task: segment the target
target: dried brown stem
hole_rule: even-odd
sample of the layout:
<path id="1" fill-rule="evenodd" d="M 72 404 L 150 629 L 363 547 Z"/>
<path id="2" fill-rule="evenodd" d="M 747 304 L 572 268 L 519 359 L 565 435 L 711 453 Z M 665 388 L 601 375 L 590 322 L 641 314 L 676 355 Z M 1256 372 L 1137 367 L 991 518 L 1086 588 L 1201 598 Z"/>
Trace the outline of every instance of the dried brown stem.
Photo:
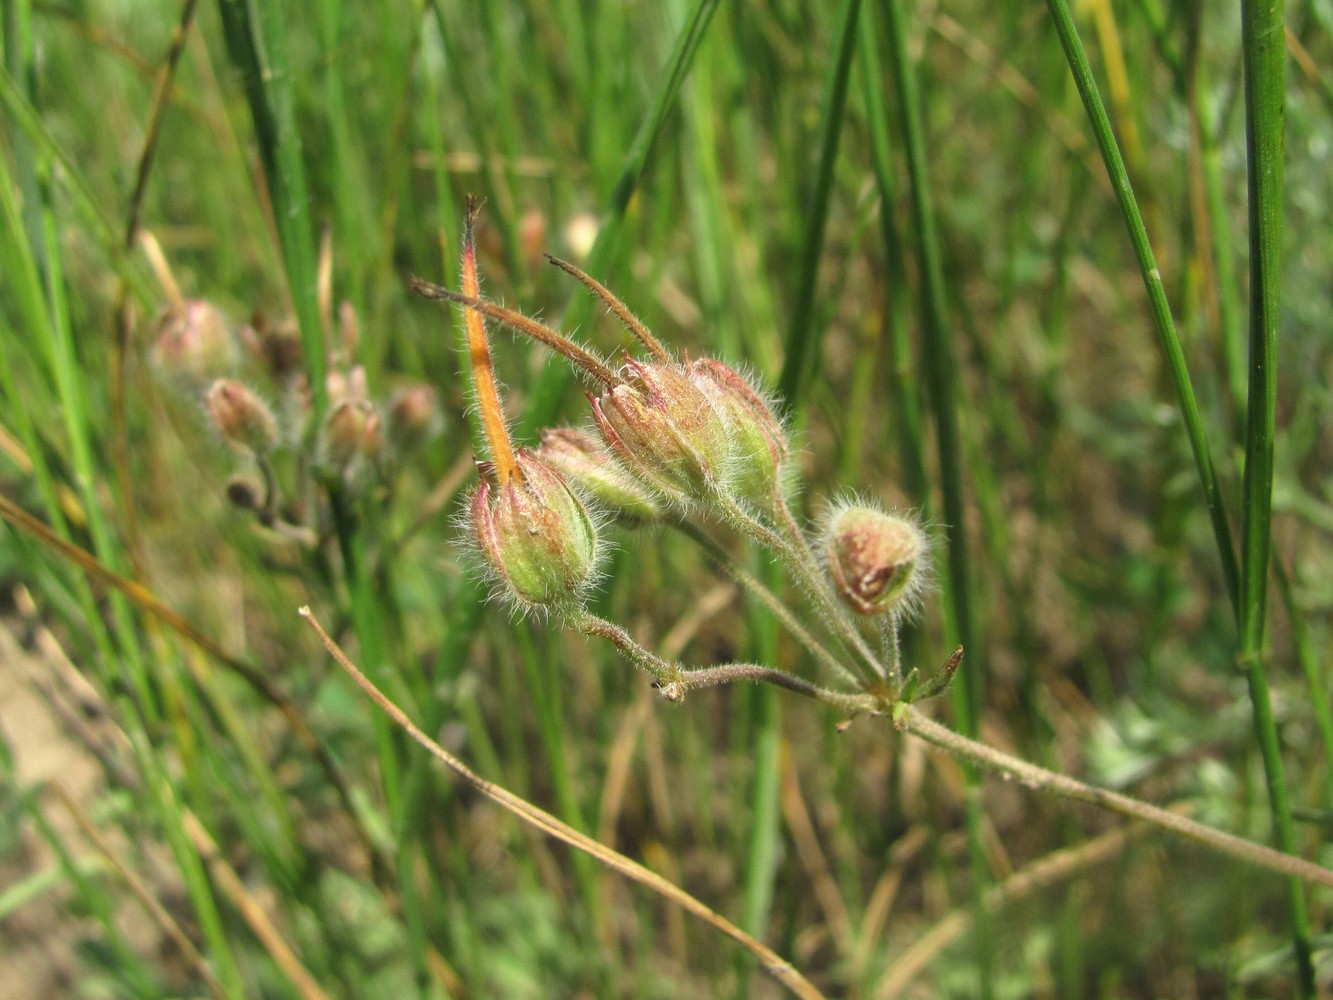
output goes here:
<path id="1" fill-rule="evenodd" d="M 312 615 L 308 607 L 299 610 L 316 632 L 328 651 L 355 683 L 413 739 L 477 791 L 539 830 L 589 855 L 604 865 L 645 886 L 739 943 L 758 959 L 764 971 L 803 1000 L 822 1000 L 823 994 L 786 960 L 697 899 L 651 870 L 569 826 L 554 816 L 477 774 L 425 734 L 357 668 Z"/>

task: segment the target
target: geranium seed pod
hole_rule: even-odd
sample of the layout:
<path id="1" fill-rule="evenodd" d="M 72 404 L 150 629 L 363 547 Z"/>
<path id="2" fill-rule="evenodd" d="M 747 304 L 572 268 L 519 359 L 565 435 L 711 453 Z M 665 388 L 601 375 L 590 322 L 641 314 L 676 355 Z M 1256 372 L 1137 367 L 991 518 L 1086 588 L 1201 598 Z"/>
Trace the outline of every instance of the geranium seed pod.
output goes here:
<path id="1" fill-rule="evenodd" d="M 558 428 L 541 431 L 541 444 L 536 453 L 538 457 L 560 471 L 575 485 L 621 520 L 636 526 L 661 520 L 662 510 L 650 491 L 629 475 L 602 444 L 590 434 L 570 428 Z"/>
<path id="2" fill-rule="evenodd" d="M 478 547 L 520 607 L 564 608 L 579 603 L 595 578 L 600 551 L 596 524 L 561 473 L 529 451 L 521 450 L 515 455 L 515 472 L 503 486 L 484 478 L 471 500 L 471 523 Z"/>
<path id="3" fill-rule="evenodd" d="M 154 363 L 164 372 L 194 387 L 197 391 L 212 379 L 234 371 L 238 361 L 237 342 L 224 315 L 217 307 L 204 300 L 189 300 L 166 313 L 158 323 L 151 351 Z"/>
<path id="4" fill-rule="evenodd" d="M 400 391 L 393 398 L 388 411 L 388 432 L 391 445 L 401 454 L 408 454 L 420 447 L 438 431 L 442 422 L 434 388 L 428 385 L 419 384 Z"/>
<path id="5" fill-rule="evenodd" d="M 211 420 L 222 437 L 234 445 L 262 454 L 271 450 L 277 442 L 277 426 L 275 417 L 266 403 L 244 384 L 230 379 L 217 379 L 212 385 L 207 395 L 206 404 Z"/>
<path id="6" fill-rule="evenodd" d="M 728 483 L 740 497 L 767 508 L 781 494 L 782 474 L 790 453 L 788 440 L 780 422 L 767 402 L 740 373 L 716 359 L 704 358 L 690 363 L 689 372 L 692 378 L 708 396 L 725 421 L 731 440 L 731 454 Z"/>
<path id="7" fill-rule="evenodd" d="M 640 362 L 629 360 L 626 364 L 627 380 L 613 387 L 592 403 L 597 425 L 610 450 L 638 477 L 655 489 L 681 503 L 704 498 L 720 484 L 730 451 L 726 425 L 712 402 L 681 365 L 668 362 Z"/>
<path id="8" fill-rule="evenodd" d="M 926 578 L 923 565 L 928 558 L 928 539 L 920 527 L 912 520 L 863 505 L 845 505 L 837 508 L 827 520 L 820 541 L 820 548 L 837 593 L 853 610 L 862 615 L 879 615 L 895 609 L 911 612 Z"/>
<path id="9" fill-rule="evenodd" d="M 352 398 L 338 403 L 329 413 L 324 425 L 322 437 L 322 450 L 324 462 L 330 467 L 343 469 L 358 457 L 372 458 L 378 453 L 382 445 L 382 433 L 379 414 L 368 400 Z"/>

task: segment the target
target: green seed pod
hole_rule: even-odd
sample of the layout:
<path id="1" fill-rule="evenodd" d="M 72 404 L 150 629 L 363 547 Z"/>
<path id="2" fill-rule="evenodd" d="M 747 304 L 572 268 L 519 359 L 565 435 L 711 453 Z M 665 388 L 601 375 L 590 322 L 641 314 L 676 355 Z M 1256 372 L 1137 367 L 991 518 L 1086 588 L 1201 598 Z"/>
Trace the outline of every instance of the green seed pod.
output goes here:
<path id="1" fill-rule="evenodd" d="M 570 428 L 558 428 L 541 431 L 541 445 L 535 455 L 561 472 L 587 495 L 598 502 L 619 520 L 632 525 L 642 525 L 662 520 L 662 510 L 650 491 L 626 472 L 605 447 L 589 434 Z"/>
<path id="2" fill-rule="evenodd" d="M 868 616 L 879 615 L 897 609 L 900 613 L 913 611 L 926 580 L 929 542 L 925 534 L 914 521 L 862 505 L 844 505 L 835 509 L 827 520 L 820 539 L 819 548 L 837 593 L 856 613 Z"/>
<path id="3" fill-rule="evenodd" d="M 783 474 L 790 452 L 788 440 L 780 422 L 767 402 L 742 375 L 716 359 L 704 358 L 691 363 L 689 370 L 691 378 L 709 398 L 723 418 L 731 438 L 731 453 L 728 484 L 739 497 L 767 509 L 781 496 Z"/>
<path id="4" fill-rule="evenodd" d="M 485 479 L 472 497 L 470 513 L 473 533 L 479 548 L 520 607 L 559 608 L 578 604 L 595 578 L 600 551 L 597 526 L 562 474 L 526 450 L 516 453 L 516 471 L 507 483 L 498 486 Z"/>

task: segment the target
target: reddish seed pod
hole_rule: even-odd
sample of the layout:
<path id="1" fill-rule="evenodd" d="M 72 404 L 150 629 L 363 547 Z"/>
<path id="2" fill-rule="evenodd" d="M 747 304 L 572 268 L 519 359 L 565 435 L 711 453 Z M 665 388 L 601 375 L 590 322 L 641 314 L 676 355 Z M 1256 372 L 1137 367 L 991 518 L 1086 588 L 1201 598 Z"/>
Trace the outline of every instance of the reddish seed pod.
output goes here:
<path id="1" fill-rule="evenodd" d="M 201 389 L 210 379 L 234 371 L 238 360 L 237 344 L 225 317 L 217 307 L 204 300 L 189 300 L 166 313 L 158 323 L 151 351 L 154 363 L 163 371 Z"/>
<path id="2" fill-rule="evenodd" d="M 423 444 L 439 430 L 441 419 L 434 389 L 430 385 L 418 384 L 401 391 L 393 397 L 388 410 L 388 433 L 391 444 L 401 454 L 410 453 Z"/>
<path id="3" fill-rule="evenodd" d="M 207 395 L 206 404 L 211 420 L 222 437 L 234 445 L 262 454 L 272 449 L 277 441 L 277 426 L 275 417 L 266 403 L 244 384 L 230 379 L 217 379 L 212 385 Z"/>
<path id="4" fill-rule="evenodd" d="M 324 463 L 334 468 L 345 468 L 358 457 L 372 458 L 379 453 L 382 446 L 382 431 L 380 417 L 373 405 L 368 400 L 352 398 L 338 403 L 329 413 L 324 425 L 322 437 Z"/>
<path id="5" fill-rule="evenodd" d="M 559 608 L 577 604 L 595 578 L 600 550 L 595 523 L 562 474 L 527 450 L 517 451 L 515 472 L 504 485 L 495 485 L 485 477 L 472 498 L 470 511 L 472 527 L 477 546 L 521 607 Z"/>
<path id="6" fill-rule="evenodd" d="M 705 498 L 720 484 L 730 451 L 726 424 L 712 402 L 681 365 L 667 362 L 642 362 L 626 360 L 626 380 L 592 402 L 598 428 L 611 451 L 638 477 L 655 489 L 680 503 Z"/>
<path id="7" fill-rule="evenodd" d="M 926 578 L 924 567 L 928 553 L 928 540 L 920 527 L 911 520 L 863 505 L 846 505 L 835 510 L 827 520 L 820 541 L 820 549 L 837 593 L 858 615 L 877 615 L 896 609 L 912 611 Z"/>

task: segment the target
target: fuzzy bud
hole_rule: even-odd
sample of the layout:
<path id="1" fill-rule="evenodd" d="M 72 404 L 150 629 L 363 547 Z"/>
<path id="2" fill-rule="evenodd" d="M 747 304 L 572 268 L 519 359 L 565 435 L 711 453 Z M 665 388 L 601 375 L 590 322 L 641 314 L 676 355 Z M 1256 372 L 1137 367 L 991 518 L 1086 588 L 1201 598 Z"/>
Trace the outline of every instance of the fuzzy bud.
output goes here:
<path id="1" fill-rule="evenodd" d="M 600 432 L 611 451 L 647 484 L 680 502 L 707 496 L 720 482 L 730 451 L 726 424 L 706 394 L 680 365 L 664 362 L 638 362 L 630 359 L 626 364 L 627 381 L 615 386 L 592 404 Z"/>
<path id="2" fill-rule="evenodd" d="M 925 579 L 924 565 L 928 552 L 928 539 L 916 522 L 866 506 L 850 505 L 836 510 L 827 521 L 820 544 L 829 574 L 839 595 L 858 614 L 870 616 L 885 613 L 898 606 L 911 610 Z"/>
<path id="3" fill-rule="evenodd" d="M 484 479 L 471 500 L 471 523 L 479 548 L 519 604 L 526 607 L 566 606 L 578 602 L 595 576 L 599 549 L 596 525 L 561 473 L 526 450 L 516 454 L 516 470 L 507 483 L 498 486 Z"/>
<path id="4" fill-rule="evenodd" d="M 730 483 L 741 497 L 766 507 L 781 493 L 783 467 L 790 454 L 789 444 L 780 422 L 768 404 L 742 375 L 716 359 L 705 358 L 693 362 L 689 368 L 691 378 L 711 400 L 725 422 L 732 444 Z"/>
<path id="5" fill-rule="evenodd" d="M 277 422 L 269 406 L 244 384 L 230 379 L 217 379 L 212 385 L 207 395 L 206 404 L 211 419 L 221 436 L 234 445 L 262 454 L 272 449 L 277 441 Z"/>
<path id="6" fill-rule="evenodd" d="M 187 384 L 200 388 L 219 375 L 233 371 L 238 361 L 237 345 L 225 317 L 217 307 L 204 300 L 190 300 L 166 313 L 158 324 L 152 348 L 153 360 L 161 370 L 181 379 Z"/>
<path id="7" fill-rule="evenodd" d="M 650 492 L 624 471 L 604 446 L 589 434 L 570 428 L 542 430 L 540 447 L 536 453 L 537 457 L 560 471 L 574 484 L 620 519 L 630 524 L 639 525 L 661 520 L 662 511 Z"/>

